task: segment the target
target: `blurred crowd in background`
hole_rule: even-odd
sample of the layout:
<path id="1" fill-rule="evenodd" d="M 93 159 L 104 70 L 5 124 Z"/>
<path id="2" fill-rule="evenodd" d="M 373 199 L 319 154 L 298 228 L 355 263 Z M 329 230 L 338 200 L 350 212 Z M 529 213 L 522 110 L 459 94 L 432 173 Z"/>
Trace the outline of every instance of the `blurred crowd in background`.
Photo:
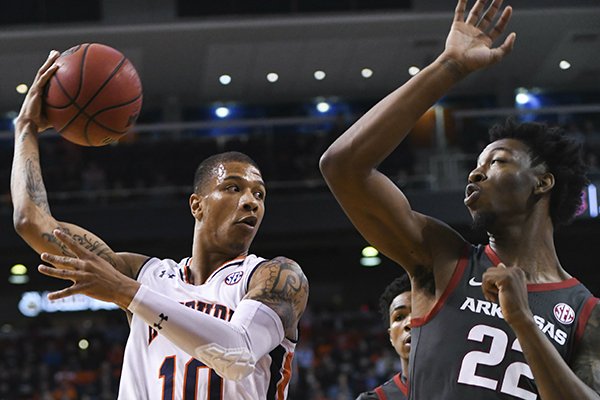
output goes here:
<path id="1" fill-rule="evenodd" d="M 68 323 L 53 322 L 52 316 L 38 317 L 28 327 L 17 328 L 6 325 L 0 327 L 0 399 L 21 400 L 114 400 L 117 395 L 124 350 L 128 329 L 125 315 L 118 315 L 119 310 L 89 319 L 73 320 Z M 399 358 L 392 347 L 381 317 L 374 307 L 364 305 L 358 309 L 346 310 L 308 309 L 301 322 L 301 338 L 295 352 L 289 400 L 354 400 L 359 393 L 377 386 L 387 380 L 400 369 Z"/>
<path id="2" fill-rule="evenodd" d="M 121 197 L 145 196 L 149 194 L 157 198 L 189 192 L 195 169 L 202 159 L 218 152 L 233 150 L 245 152 L 255 159 L 261 168 L 270 190 L 324 188 L 318 165 L 320 154 L 353 122 L 352 117 L 340 116 L 308 126 L 300 124 L 293 127 L 259 127 L 222 129 L 215 132 L 198 129 L 189 129 L 167 135 L 162 132 L 129 133 L 119 144 L 97 148 L 88 148 L 75 145 L 51 133 L 41 140 L 40 147 L 43 173 L 51 204 L 69 197 L 78 202 L 84 197 L 94 201 L 117 200 Z M 460 168 L 455 178 L 461 188 L 467 173 L 475 164 L 476 156 L 487 143 L 487 130 L 493 123 L 502 122 L 504 118 L 467 121 L 461 128 L 461 134 L 449 140 L 445 148 L 435 148 L 433 133 L 427 132 L 408 139 L 382 164 L 381 169 L 404 189 L 436 189 L 430 184 L 437 178 L 427 162 L 433 154 L 444 154 L 459 163 Z M 600 173 L 600 121 L 582 116 L 573 116 L 560 125 L 575 139 L 584 143 L 585 155 L 592 178 Z M 9 206 L 9 168 L 0 168 L 0 186 L 1 206 Z M 12 139 L 0 140 L 0 160 L 12 160 Z"/>

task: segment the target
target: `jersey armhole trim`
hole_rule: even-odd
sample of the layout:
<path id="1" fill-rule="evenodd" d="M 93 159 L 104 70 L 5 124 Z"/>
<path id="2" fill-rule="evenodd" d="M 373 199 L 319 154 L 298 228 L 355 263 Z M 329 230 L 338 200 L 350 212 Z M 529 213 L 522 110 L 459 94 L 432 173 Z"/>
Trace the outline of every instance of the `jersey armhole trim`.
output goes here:
<path id="1" fill-rule="evenodd" d="M 142 271 L 152 259 L 156 258 L 154 257 L 148 257 L 142 264 L 138 270 L 135 277 L 135 280 L 139 282 L 139 278 L 142 272 Z"/>
<path id="2" fill-rule="evenodd" d="M 408 396 L 408 388 L 407 383 L 408 385 L 408 379 L 406 384 L 402 381 L 401 374 L 402 373 L 397 373 L 393 378 L 394 381 L 401 392 L 406 396 Z"/>
<path id="3" fill-rule="evenodd" d="M 441 309 L 460 281 L 469 262 L 469 255 L 472 250 L 471 243 L 466 243 L 463 253 L 458 261 L 454 272 L 446 288 L 441 296 L 430 311 L 423 317 L 417 318 L 412 318 L 411 323 L 411 327 L 419 327 L 424 325 L 434 317 Z"/>
<path id="4" fill-rule="evenodd" d="M 598 304 L 600 301 L 600 299 L 592 296 L 587 299 L 583 307 L 578 319 L 575 334 L 575 347 L 576 349 L 582 338 L 589 318 L 593 310 Z"/>
<path id="5" fill-rule="evenodd" d="M 376 388 L 375 387 L 374 391 L 377 395 L 380 400 L 387 400 L 387 398 L 384 391 L 383 390 L 381 386 L 380 386 Z"/>
<path id="6" fill-rule="evenodd" d="M 248 275 L 248 277 L 246 281 L 245 292 L 246 295 L 248 292 L 249 284 L 253 275 L 259 267 L 268 261 L 271 261 L 266 259 L 262 261 L 261 261 L 254 266 Z"/>

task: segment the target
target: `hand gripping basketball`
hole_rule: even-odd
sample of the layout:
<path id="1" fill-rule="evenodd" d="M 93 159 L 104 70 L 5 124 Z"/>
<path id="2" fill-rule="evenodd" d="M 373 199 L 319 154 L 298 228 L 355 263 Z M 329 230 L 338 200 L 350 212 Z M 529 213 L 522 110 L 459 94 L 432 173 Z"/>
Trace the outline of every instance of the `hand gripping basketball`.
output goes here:
<path id="1" fill-rule="evenodd" d="M 140 112 L 142 103 L 142 85 L 134 66 L 122 53 L 111 47 L 96 43 L 88 43 L 75 46 L 63 52 L 56 62 L 58 69 L 47 84 L 44 96 L 44 111 L 50 124 L 66 139 L 82 146 L 102 146 L 116 141 L 132 128 Z"/>

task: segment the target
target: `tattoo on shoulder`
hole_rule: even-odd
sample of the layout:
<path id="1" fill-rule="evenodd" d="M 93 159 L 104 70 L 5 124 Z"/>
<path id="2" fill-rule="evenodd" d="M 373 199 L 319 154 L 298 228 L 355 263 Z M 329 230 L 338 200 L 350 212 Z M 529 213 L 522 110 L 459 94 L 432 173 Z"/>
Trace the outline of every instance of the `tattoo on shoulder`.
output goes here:
<path id="1" fill-rule="evenodd" d="M 42 177 L 39 165 L 39 160 L 36 156 L 35 158 L 30 158 L 26 160 L 26 190 L 32 202 L 42 209 L 42 210 L 50 214 L 50 210 L 47 198 L 47 194 Z"/>
<path id="2" fill-rule="evenodd" d="M 76 234 L 72 234 L 68 228 L 58 226 L 57 229 L 60 229 L 84 247 L 110 263 L 113 267 L 117 268 L 116 261 L 111 257 L 112 251 L 108 246 L 99 240 L 90 238 L 87 234 L 80 235 Z M 60 248 L 63 255 L 71 257 L 77 257 L 71 251 L 51 233 L 42 233 L 42 237 L 48 242 Z"/>
<path id="3" fill-rule="evenodd" d="M 600 394 L 600 303 L 598 303 L 593 310 L 586 327 L 581 341 L 573 362 L 572 368 L 576 375 L 594 391 Z"/>
<path id="4" fill-rule="evenodd" d="M 295 324 L 304 311 L 308 297 L 308 281 L 298 264 L 293 261 L 283 257 L 277 257 L 259 267 L 252 279 L 258 283 L 258 287 L 252 290 L 257 291 L 250 298 L 262 302 L 275 310 L 282 320 L 285 329 L 295 328 Z"/>

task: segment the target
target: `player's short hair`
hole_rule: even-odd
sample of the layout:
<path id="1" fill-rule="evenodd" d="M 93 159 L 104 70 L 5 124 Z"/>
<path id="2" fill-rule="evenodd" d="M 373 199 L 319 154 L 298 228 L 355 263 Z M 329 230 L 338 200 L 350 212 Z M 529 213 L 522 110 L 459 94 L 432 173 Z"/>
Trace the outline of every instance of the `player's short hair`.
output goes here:
<path id="1" fill-rule="evenodd" d="M 397 296 L 405 292 L 411 292 L 411 282 L 407 274 L 403 274 L 403 275 L 393 280 L 384 290 L 382 294 L 379 299 L 379 310 L 381 314 L 385 326 L 389 328 L 390 324 L 390 318 L 389 309 L 392 302 Z"/>
<path id="2" fill-rule="evenodd" d="M 208 182 L 212 177 L 217 166 L 223 163 L 234 162 L 239 162 L 248 164 L 253 166 L 260 171 L 260 169 L 255 161 L 247 155 L 243 153 L 235 151 L 230 151 L 228 152 L 220 153 L 210 156 L 201 162 L 197 168 L 195 173 L 193 187 L 195 193 L 200 193 L 202 189 L 206 186 Z"/>
<path id="3" fill-rule="evenodd" d="M 519 124 L 509 117 L 504 124 L 497 124 L 490 129 L 489 136 L 491 141 L 507 138 L 513 138 L 521 141 L 529 147 L 529 153 L 533 166 L 544 163 L 548 166 L 548 171 L 554 175 L 555 183 L 551 193 L 550 206 L 550 216 L 555 227 L 570 223 L 582 206 L 582 195 L 585 185 L 589 182 L 586 176 L 587 168 L 583 160 L 583 145 L 567 135 L 563 128 L 557 127 L 550 127 L 543 123 L 528 122 Z"/>

